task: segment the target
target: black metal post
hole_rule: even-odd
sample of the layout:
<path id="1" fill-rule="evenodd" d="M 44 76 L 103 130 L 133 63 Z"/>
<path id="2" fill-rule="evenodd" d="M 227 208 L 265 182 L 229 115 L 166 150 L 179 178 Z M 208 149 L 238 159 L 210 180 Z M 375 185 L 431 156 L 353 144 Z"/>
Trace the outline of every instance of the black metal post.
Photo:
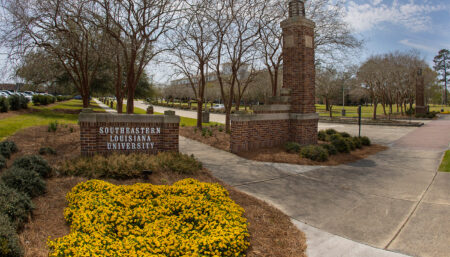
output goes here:
<path id="1" fill-rule="evenodd" d="M 361 137 L 361 127 L 362 111 L 362 107 L 360 104 L 358 107 L 358 116 L 359 132 L 359 137 Z"/>

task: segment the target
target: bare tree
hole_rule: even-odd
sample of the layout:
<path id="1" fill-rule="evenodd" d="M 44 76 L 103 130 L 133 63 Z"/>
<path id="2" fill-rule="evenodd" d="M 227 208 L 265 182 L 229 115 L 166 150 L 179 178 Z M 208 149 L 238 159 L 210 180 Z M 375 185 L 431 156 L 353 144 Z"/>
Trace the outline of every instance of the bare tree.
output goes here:
<path id="1" fill-rule="evenodd" d="M 340 62 L 349 54 L 362 46 L 362 41 L 358 40 L 353 36 L 348 24 L 344 21 L 345 11 L 343 0 L 332 1 L 326 0 L 314 0 L 310 1 L 306 1 L 306 14 L 307 18 L 312 20 L 316 23 L 314 40 L 316 64 L 326 65 L 325 66 Z M 287 14 L 288 0 L 282 1 L 268 1 L 266 14 L 260 31 L 260 44 L 259 51 L 263 58 L 264 63 L 271 76 L 272 88 L 272 95 L 276 96 L 278 89 L 278 80 L 277 78 L 282 67 L 282 31 L 279 27 L 280 22 L 286 18 Z"/>
<path id="2" fill-rule="evenodd" d="M 70 77 L 80 93 L 83 99 L 83 106 L 87 107 L 89 104 L 90 89 L 92 82 L 96 75 L 104 45 L 104 35 L 90 21 L 88 14 L 93 12 L 95 8 L 89 0 L 55 0 L 41 1 L 35 0 L 17 1 L 19 0 L 12 1 L 2 0 L 2 6 L 8 16 L 9 21 L 4 27 L 1 39 L 5 45 L 9 47 L 14 54 L 23 56 L 40 48 L 58 60 L 61 65 Z"/>
<path id="3" fill-rule="evenodd" d="M 184 14 L 179 26 L 176 27 L 170 37 L 172 44 L 172 48 L 171 55 L 173 59 L 170 63 L 175 67 L 178 73 L 188 80 L 197 102 L 197 127 L 202 128 L 202 118 L 203 102 L 205 98 L 205 88 L 209 79 L 214 79 L 208 72 L 208 63 L 215 57 L 216 49 L 218 42 L 214 35 L 216 28 L 215 24 L 209 17 L 205 15 L 210 9 L 215 7 L 211 1 L 207 0 L 193 0 L 185 2 Z"/>
<path id="4" fill-rule="evenodd" d="M 255 71 L 255 63 L 256 59 L 255 54 L 256 49 L 255 45 L 258 39 L 260 25 L 260 21 L 264 12 L 265 5 L 261 5 L 261 2 L 249 0 L 238 1 L 232 0 L 227 0 L 223 1 L 215 1 L 216 7 L 209 13 L 209 17 L 214 20 L 216 27 L 215 38 L 218 43 L 217 50 L 217 57 L 214 61 L 214 68 L 217 75 L 222 97 L 224 102 L 226 118 L 226 130 L 230 132 L 230 116 L 233 103 L 235 99 L 237 108 L 240 103 L 240 99 L 244 94 L 248 87 Z M 238 90 L 237 100 L 235 94 Z"/>
<path id="5" fill-rule="evenodd" d="M 161 48 L 158 42 L 172 27 L 180 2 L 167 0 L 124 0 L 120 1 L 114 0 L 95 0 L 100 9 L 95 13 L 97 26 L 101 28 L 113 38 L 117 43 L 121 52 L 122 66 L 127 94 L 127 113 L 134 113 L 134 99 L 136 87 L 142 75 L 147 64 L 159 54 L 167 49 Z"/>

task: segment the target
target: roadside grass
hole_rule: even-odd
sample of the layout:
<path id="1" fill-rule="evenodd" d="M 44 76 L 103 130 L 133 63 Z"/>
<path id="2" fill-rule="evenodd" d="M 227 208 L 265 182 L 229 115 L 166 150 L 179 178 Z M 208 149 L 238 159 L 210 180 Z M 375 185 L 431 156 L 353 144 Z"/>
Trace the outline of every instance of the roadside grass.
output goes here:
<path id="1" fill-rule="evenodd" d="M 450 150 L 448 150 L 445 155 L 440 166 L 439 171 L 446 172 L 450 172 Z"/>
<path id="2" fill-rule="evenodd" d="M 83 104 L 81 100 L 72 99 L 72 100 L 65 101 L 61 102 L 58 102 L 53 105 L 49 106 L 35 106 L 31 104 L 30 108 L 41 110 L 45 110 L 43 109 L 50 110 L 60 109 L 73 110 L 78 110 L 83 109 Z M 97 112 L 105 112 L 105 110 L 98 105 L 95 101 L 91 100 L 90 103 L 90 108 Z"/>
<path id="3" fill-rule="evenodd" d="M 68 101 L 60 102 L 50 106 L 32 106 L 30 107 L 39 111 L 13 116 L 9 118 L 2 119 L 0 123 L 0 140 L 1 140 L 14 134 L 18 131 L 29 127 L 47 125 L 52 122 L 56 121 L 60 124 L 77 124 L 78 120 L 78 114 L 70 114 L 61 112 L 53 111 L 57 109 L 76 110 L 80 110 L 83 108 L 81 100 L 70 100 Z M 100 112 L 105 112 L 105 110 L 99 106 L 92 100 L 90 105 L 93 110 Z"/>
<path id="4" fill-rule="evenodd" d="M 197 125 L 197 119 L 190 118 L 184 117 L 180 117 L 180 126 L 182 127 L 186 126 L 187 127 L 192 127 Z M 136 107 L 134 107 L 134 114 L 146 114 L 146 110 Z M 211 122 L 209 123 L 203 123 L 203 126 L 211 126 L 220 125 L 220 123 L 215 122 Z M 123 107 L 123 111 L 125 114 L 126 110 L 126 105 L 124 102 Z M 163 113 L 160 113 L 156 112 L 153 114 L 158 115 L 163 115 Z M 114 101 L 114 109 L 117 109 L 116 104 Z"/>
<path id="5" fill-rule="evenodd" d="M 42 111 L 32 113 L 19 115 L 4 119 L 1 120 L 0 125 L 0 140 L 1 140 L 14 134 L 18 131 L 26 128 L 36 126 L 47 125 L 51 122 L 58 121 L 59 124 L 76 124 L 78 121 L 78 114 L 65 114 L 43 109 Z"/>

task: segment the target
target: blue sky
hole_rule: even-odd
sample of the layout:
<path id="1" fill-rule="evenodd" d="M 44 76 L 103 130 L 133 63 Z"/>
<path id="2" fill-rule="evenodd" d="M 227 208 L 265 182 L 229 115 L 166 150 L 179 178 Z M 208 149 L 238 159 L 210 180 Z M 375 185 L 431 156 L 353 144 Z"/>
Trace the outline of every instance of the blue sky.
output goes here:
<path id="1" fill-rule="evenodd" d="M 403 51 L 411 49 L 415 49 L 419 51 L 422 57 L 431 65 L 434 57 L 440 49 L 445 48 L 450 49 L 450 0 L 414 0 L 346 0 L 346 15 L 345 19 L 359 37 L 365 39 L 365 47 L 359 60 L 362 61 L 371 55 L 395 51 L 398 50 Z"/>
<path id="2" fill-rule="evenodd" d="M 405 51 L 412 49 L 418 50 L 423 58 L 431 65 L 434 57 L 440 49 L 445 48 L 450 49 L 450 0 L 345 0 L 345 20 L 351 27 L 357 37 L 365 41 L 365 46 L 358 58 L 354 62 L 358 63 L 375 54 L 380 54 L 398 50 Z M 164 82 L 169 79 L 167 73 L 167 67 L 157 67 L 151 64 L 148 68 L 149 74 L 155 75 L 155 80 L 159 82 Z M 0 83 L 5 82 L 15 82 L 14 79 L 8 78 L 11 72 L 4 68 L 6 55 L 0 55 Z M 0 49 L 0 53 L 5 51 Z"/>

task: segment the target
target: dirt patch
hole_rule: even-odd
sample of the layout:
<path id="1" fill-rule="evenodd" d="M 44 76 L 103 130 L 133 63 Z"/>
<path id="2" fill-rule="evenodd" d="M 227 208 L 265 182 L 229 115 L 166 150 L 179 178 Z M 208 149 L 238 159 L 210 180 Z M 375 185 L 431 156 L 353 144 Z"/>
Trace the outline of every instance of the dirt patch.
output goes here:
<path id="1" fill-rule="evenodd" d="M 8 162 L 8 166 L 11 165 L 13 160 L 24 155 L 39 154 L 39 149 L 43 147 L 50 147 L 56 150 L 57 155 L 44 155 L 43 157 L 50 163 L 55 164 L 58 162 L 74 158 L 80 155 L 81 151 L 79 125 L 59 125 L 56 132 L 48 132 L 48 126 L 44 126 L 32 127 L 21 130 L 12 136 L 6 139 L 7 140 L 13 141 L 18 145 L 19 151 L 15 154 L 12 157 Z"/>
<path id="2" fill-rule="evenodd" d="M 155 173 L 145 178 L 119 181 L 108 179 L 104 179 L 115 184 L 133 184 L 138 182 L 157 184 L 171 184 L 184 178 L 191 177 L 203 182 L 220 183 L 229 191 L 231 198 L 245 209 L 245 216 L 249 221 L 250 245 L 246 255 L 250 257 L 269 256 L 298 257 L 305 257 L 306 241 L 305 235 L 292 224 L 288 216 L 266 203 L 239 191 L 213 177 L 208 170 L 202 170 L 191 176 L 174 173 Z M 33 213 L 30 222 L 26 224 L 19 236 L 25 250 L 25 256 L 33 257 L 48 256 L 48 249 L 46 244 L 48 237 L 57 238 L 68 234 L 70 229 L 63 216 L 64 209 L 67 205 L 65 196 L 76 184 L 86 181 L 86 178 L 74 177 L 55 177 L 47 181 L 47 193 L 40 197 L 33 199 L 36 208 Z M 79 136 L 79 129 L 77 125 L 60 128 L 54 133 L 48 132 L 46 126 L 29 128 L 21 131 L 8 139 L 16 142 L 20 150 L 10 160 L 26 154 L 36 154 L 41 147 L 51 147 L 58 151 L 58 156 L 44 156 L 52 166 L 58 165 L 61 161 L 78 157 L 80 153 Z M 73 132 L 69 132 L 72 126 Z"/>
<path id="3" fill-rule="evenodd" d="M 37 112 L 38 110 L 30 108 L 26 109 L 22 109 L 17 111 L 9 111 L 4 113 L 0 113 L 0 120 L 12 117 L 23 114 L 34 113 L 32 112 Z"/>
<path id="4" fill-rule="evenodd" d="M 319 162 L 313 161 L 309 159 L 303 158 L 297 153 L 289 153 L 285 151 L 283 147 L 265 148 L 260 149 L 246 152 L 242 152 L 237 155 L 247 159 L 264 162 L 288 163 L 292 164 L 309 165 L 334 166 L 342 164 L 354 162 L 358 160 L 366 158 L 369 156 L 389 148 L 384 146 L 378 145 L 371 145 L 356 150 L 349 153 L 339 153 L 335 155 L 330 156 L 328 161 L 324 162 Z"/>
<path id="5" fill-rule="evenodd" d="M 224 128 L 220 126 L 203 127 L 207 131 L 205 135 L 203 135 L 202 131 L 194 127 L 180 127 L 180 135 L 187 138 L 198 141 L 203 143 L 225 151 L 230 151 L 230 135 L 224 132 Z M 212 135 L 209 134 L 209 131 L 212 131 Z"/>

